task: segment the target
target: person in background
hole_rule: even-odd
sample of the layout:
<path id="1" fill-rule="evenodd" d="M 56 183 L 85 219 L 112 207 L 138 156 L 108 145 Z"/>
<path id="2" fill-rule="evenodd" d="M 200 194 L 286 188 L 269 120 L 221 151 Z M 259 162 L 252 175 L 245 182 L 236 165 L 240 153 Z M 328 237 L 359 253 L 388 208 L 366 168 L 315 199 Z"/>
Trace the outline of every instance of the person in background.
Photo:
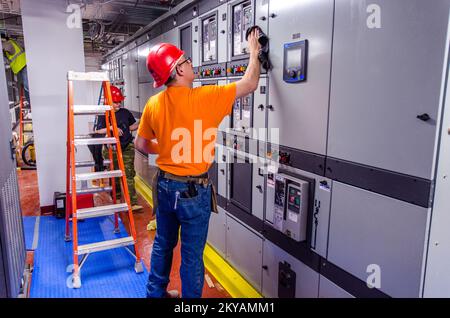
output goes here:
<path id="1" fill-rule="evenodd" d="M 5 34 L 1 32 L 1 39 L 4 53 L 9 62 L 10 67 L 13 72 L 17 77 L 19 85 L 23 85 L 25 98 L 30 104 L 29 91 L 26 55 L 24 50 L 16 41 Z"/>
<path id="2" fill-rule="evenodd" d="M 136 192 L 134 179 L 135 175 L 134 165 L 135 151 L 132 132 L 138 129 L 138 123 L 130 111 L 124 108 L 121 108 L 121 104 L 125 98 L 119 88 L 115 86 L 111 86 L 111 92 L 120 141 L 125 169 L 131 205 L 133 211 L 138 211 L 144 208 L 138 204 L 138 200 Z M 97 123 L 94 133 L 105 135 L 107 131 L 106 127 L 105 116 L 98 116 Z M 119 178 L 115 178 L 116 188 L 118 198 L 121 197 L 121 190 Z M 107 147 L 103 152 L 104 159 L 109 159 L 109 153 Z M 114 167 L 118 167 L 116 154 L 115 151 L 113 155 L 114 161 Z M 112 133 L 112 126 L 111 128 L 111 135 Z"/>

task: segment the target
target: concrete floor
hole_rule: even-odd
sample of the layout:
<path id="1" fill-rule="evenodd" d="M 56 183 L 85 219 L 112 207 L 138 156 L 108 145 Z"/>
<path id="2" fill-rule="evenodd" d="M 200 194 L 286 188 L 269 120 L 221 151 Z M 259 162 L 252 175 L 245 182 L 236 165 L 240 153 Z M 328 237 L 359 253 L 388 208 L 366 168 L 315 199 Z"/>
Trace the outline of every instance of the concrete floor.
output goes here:
<path id="1" fill-rule="evenodd" d="M 18 172 L 19 187 L 22 212 L 24 216 L 36 216 L 40 215 L 39 196 L 36 170 L 23 170 Z M 144 208 L 142 212 L 134 214 L 135 225 L 138 238 L 138 248 L 146 268 L 149 269 L 151 253 L 155 234 L 155 231 L 147 231 L 147 225 L 153 217 L 151 208 L 143 198 L 139 196 L 139 202 Z M 180 244 L 178 244 L 174 251 L 174 255 L 171 275 L 168 289 L 176 289 L 181 292 L 181 282 L 179 272 L 179 268 L 181 263 Z M 230 298 L 230 295 L 226 292 L 212 275 L 206 269 L 205 274 L 209 276 L 214 286 L 209 288 L 206 279 L 203 289 L 203 298 Z M 111 199 L 103 195 L 95 199 L 96 205 L 105 203 Z M 127 229 L 129 224 L 127 214 L 121 214 L 122 221 Z M 28 263 L 32 265 L 33 259 L 33 253 L 28 251 Z"/>

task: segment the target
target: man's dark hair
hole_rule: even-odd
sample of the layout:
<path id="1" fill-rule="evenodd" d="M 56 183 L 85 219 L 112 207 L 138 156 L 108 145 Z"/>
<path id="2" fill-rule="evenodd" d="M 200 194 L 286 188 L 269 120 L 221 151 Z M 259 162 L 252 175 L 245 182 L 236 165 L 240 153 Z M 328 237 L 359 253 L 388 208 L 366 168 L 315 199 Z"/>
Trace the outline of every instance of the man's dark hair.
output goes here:
<path id="1" fill-rule="evenodd" d="M 168 79 L 167 80 L 164 85 L 167 86 L 169 85 L 175 80 L 177 72 L 176 74 L 176 67 L 172 72 Z"/>

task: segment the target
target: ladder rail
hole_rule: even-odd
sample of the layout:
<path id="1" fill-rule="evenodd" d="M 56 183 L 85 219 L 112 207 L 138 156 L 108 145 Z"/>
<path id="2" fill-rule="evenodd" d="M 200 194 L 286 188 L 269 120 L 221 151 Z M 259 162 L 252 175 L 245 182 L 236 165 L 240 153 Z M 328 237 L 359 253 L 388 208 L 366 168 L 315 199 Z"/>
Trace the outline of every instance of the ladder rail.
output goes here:
<path id="1" fill-rule="evenodd" d="M 23 104 L 24 94 L 23 89 L 24 91 L 23 85 L 21 85 L 20 90 L 20 99 L 19 106 L 20 104 L 19 119 L 19 150 L 21 151 L 24 144 L 24 124 L 23 119 L 24 121 L 23 114 L 23 108 L 24 108 Z"/>
<path id="2" fill-rule="evenodd" d="M 110 113 L 114 113 L 114 109 L 113 107 L 112 100 L 111 99 L 111 103 L 104 103 L 111 106 L 111 111 L 105 113 L 105 123 L 107 135 L 108 138 L 112 138 L 111 133 L 110 127 L 115 125 L 112 121 L 110 126 Z M 116 183 L 114 178 L 110 178 L 110 182 L 112 187 L 112 193 L 113 203 L 116 204 L 117 202 L 117 194 Z M 116 168 L 114 168 L 113 153 L 111 145 L 109 148 L 108 146 L 108 152 L 110 163 L 110 171 L 112 171 Z M 118 231 L 119 226 L 118 221 L 118 215 L 116 212 L 114 215 L 114 225 L 115 231 Z M 102 87 L 104 92 L 106 93 L 105 84 L 103 84 Z M 120 142 L 118 138 L 115 139 L 119 142 Z M 106 102 L 106 97 L 105 100 Z"/>
<path id="3" fill-rule="evenodd" d="M 67 94 L 68 98 L 67 121 L 67 132 L 66 149 L 67 147 L 66 154 L 66 197 L 65 212 L 65 241 L 70 241 L 70 234 L 69 217 L 71 212 L 70 209 L 70 200 L 68 199 L 68 195 L 70 192 L 70 166 L 71 162 L 70 157 L 71 153 L 71 149 L 70 142 L 71 144 L 70 133 L 70 87 L 71 83 L 69 81 L 68 86 Z"/>
<path id="4" fill-rule="evenodd" d="M 126 177 L 125 168 L 122 155 L 122 150 L 119 142 L 117 148 L 117 161 L 120 169 L 124 172 L 121 178 L 123 195 L 128 206 L 128 212 L 130 227 L 130 231 L 135 242 L 137 242 L 137 237 L 135 227 L 134 218 L 132 214 L 131 206 L 128 188 Z M 110 88 L 110 83 L 111 82 L 107 81 L 103 84 L 106 86 L 104 88 L 106 104 L 113 106 L 112 101 L 112 96 Z M 114 111 L 111 111 L 111 119 L 113 123 L 113 134 L 116 139 L 119 140 L 118 128 L 117 128 L 115 115 Z M 140 260 L 140 254 L 138 250 L 137 245 L 135 245 L 135 251 L 137 259 Z"/>
<path id="5" fill-rule="evenodd" d="M 70 137 L 69 141 L 70 145 L 70 155 L 71 183 L 72 187 L 71 198 L 72 222 L 73 242 L 73 254 L 74 276 L 75 277 L 79 278 L 78 246 L 77 216 L 76 215 L 77 206 L 76 193 L 75 163 L 74 129 L 73 96 L 73 81 L 69 80 L 68 105 L 69 103 L 69 133 Z M 69 192 L 67 192 L 66 197 L 67 198 Z"/>

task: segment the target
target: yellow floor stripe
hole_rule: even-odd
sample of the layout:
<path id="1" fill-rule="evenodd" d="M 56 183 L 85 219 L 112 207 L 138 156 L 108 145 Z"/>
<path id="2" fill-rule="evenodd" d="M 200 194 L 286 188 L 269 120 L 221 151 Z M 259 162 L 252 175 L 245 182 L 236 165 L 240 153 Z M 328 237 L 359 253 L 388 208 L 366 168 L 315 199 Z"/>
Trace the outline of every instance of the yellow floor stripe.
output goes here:
<path id="1" fill-rule="evenodd" d="M 204 253 L 204 262 L 207 269 L 233 298 L 262 298 L 262 295 L 259 293 L 233 268 L 207 243 Z"/>
<path id="2" fill-rule="evenodd" d="M 148 202 L 151 207 L 153 207 L 152 192 L 151 188 L 140 176 L 136 175 L 134 179 L 135 183 L 135 188 L 138 193 Z"/>
<path id="3" fill-rule="evenodd" d="M 217 280 L 230 295 L 234 298 L 262 298 L 262 295 L 255 289 L 233 268 L 207 243 L 204 253 L 204 260 L 205 266 L 208 270 Z M 136 174 L 135 179 L 135 187 L 137 192 L 152 206 L 153 206 L 151 187 L 140 177 Z"/>

